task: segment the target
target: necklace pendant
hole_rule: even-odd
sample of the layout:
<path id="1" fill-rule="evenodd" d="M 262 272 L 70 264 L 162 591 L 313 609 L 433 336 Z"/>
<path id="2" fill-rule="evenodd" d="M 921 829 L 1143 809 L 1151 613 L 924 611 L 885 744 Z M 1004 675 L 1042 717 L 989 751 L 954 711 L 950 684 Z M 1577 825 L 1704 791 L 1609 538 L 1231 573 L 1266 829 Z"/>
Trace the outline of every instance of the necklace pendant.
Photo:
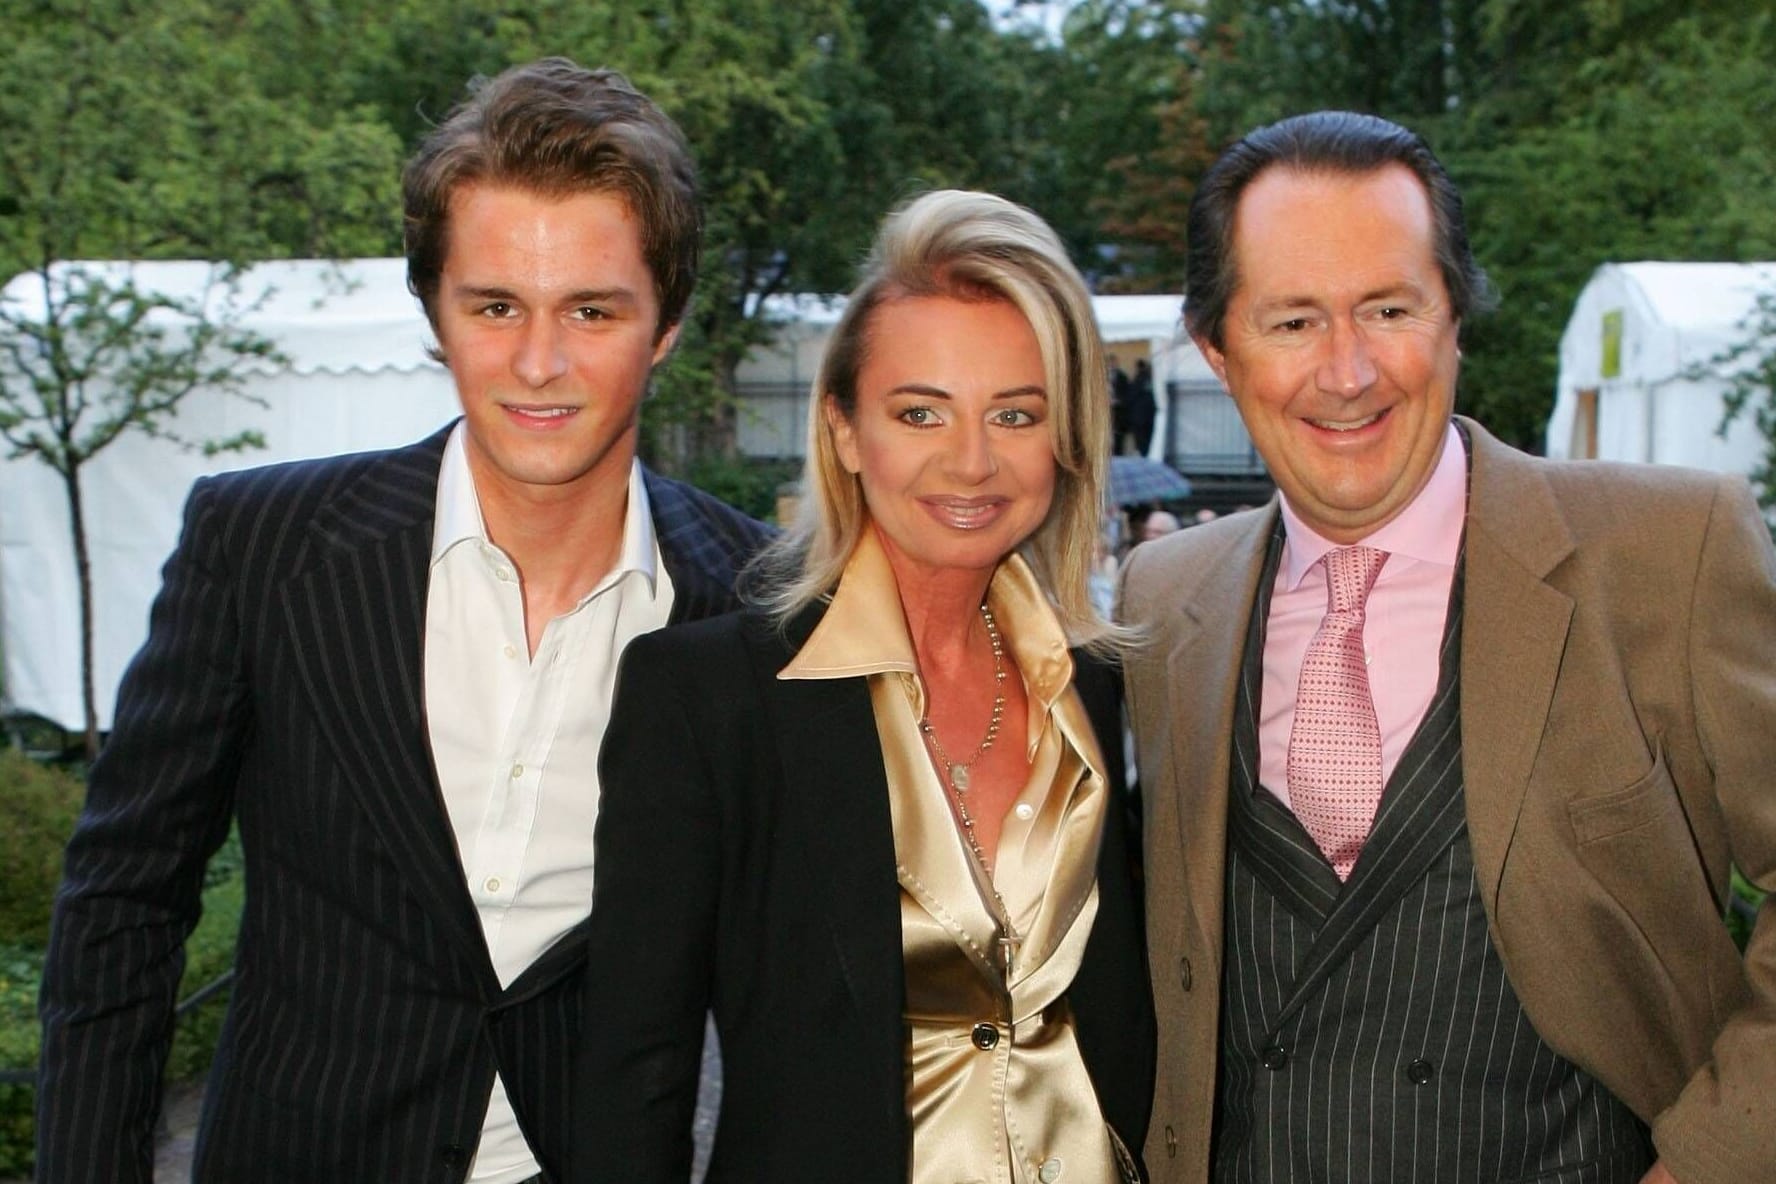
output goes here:
<path id="1" fill-rule="evenodd" d="M 948 773 L 952 786 L 958 793 L 967 791 L 970 784 L 970 771 L 967 765 L 951 763 L 948 767 Z"/>

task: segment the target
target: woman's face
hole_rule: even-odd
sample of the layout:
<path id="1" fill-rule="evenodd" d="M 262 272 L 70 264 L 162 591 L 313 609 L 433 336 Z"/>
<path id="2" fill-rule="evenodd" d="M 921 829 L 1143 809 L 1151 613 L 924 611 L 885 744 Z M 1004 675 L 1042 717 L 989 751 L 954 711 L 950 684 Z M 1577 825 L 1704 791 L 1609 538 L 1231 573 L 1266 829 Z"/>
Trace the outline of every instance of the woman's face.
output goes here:
<path id="1" fill-rule="evenodd" d="M 1053 500 L 1056 473 L 1045 371 L 1037 339 L 1022 313 L 1010 302 L 937 296 L 891 299 L 872 312 L 853 418 L 847 419 L 830 401 L 826 406 L 844 468 L 859 477 L 865 503 L 897 568 L 936 573 L 966 570 L 987 572 L 1042 525 Z"/>

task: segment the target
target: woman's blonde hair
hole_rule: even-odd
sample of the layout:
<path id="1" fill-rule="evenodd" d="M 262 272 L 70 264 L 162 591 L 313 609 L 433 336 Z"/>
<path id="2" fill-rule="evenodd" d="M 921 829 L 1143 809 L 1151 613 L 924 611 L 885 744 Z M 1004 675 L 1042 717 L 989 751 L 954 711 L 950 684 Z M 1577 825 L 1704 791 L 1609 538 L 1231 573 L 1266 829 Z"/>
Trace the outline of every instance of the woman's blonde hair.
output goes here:
<path id="1" fill-rule="evenodd" d="M 1034 212 L 990 193 L 949 190 L 926 193 L 895 210 L 883 222 L 855 290 L 833 332 L 812 389 L 799 515 L 792 527 L 755 561 L 750 600 L 783 621 L 833 590 L 869 518 L 859 481 L 840 461 L 825 403 L 850 420 L 856 413 L 858 378 L 870 346 L 872 313 L 890 300 L 946 295 L 965 300 L 1006 300 L 1022 312 L 1037 338 L 1044 364 L 1052 442 L 1057 468 L 1054 500 L 1046 519 L 1020 548 L 1049 596 L 1070 641 L 1099 650 L 1115 649 L 1123 632 L 1105 622 L 1094 607 L 1087 588 L 1103 511 L 1110 445 L 1108 370 L 1088 290 L 1055 232 Z"/>

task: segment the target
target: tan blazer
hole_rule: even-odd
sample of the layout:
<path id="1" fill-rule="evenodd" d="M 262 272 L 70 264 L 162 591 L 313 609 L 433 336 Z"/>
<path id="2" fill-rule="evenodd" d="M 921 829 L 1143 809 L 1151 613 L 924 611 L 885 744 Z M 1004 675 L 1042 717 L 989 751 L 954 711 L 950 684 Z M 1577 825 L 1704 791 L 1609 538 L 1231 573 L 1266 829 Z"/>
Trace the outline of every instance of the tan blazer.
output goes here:
<path id="1" fill-rule="evenodd" d="M 1776 554 L 1743 480 L 1671 468 L 1537 460 L 1506 447 L 1471 422 L 1472 457 L 1461 668 L 1466 819 L 1492 937 L 1524 1007 L 1544 1041 L 1600 1080 L 1652 1126 L 1658 1151 L 1682 1184 L 1776 1182 L 1776 905 L 1768 906 L 1743 960 L 1721 924 L 1732 862 L 1765 889 L 1776 888 Z M 1128 695 L 1146 801 L 1147 922 L 1159 1036 L 1158 1079 L 1145 1159 L 1157 1183 L 1208 1180 L 1220 996 L 1229 753 L 1236 678 L 1265 548 L 1278 511 L 1275 503 L 1139 546 L 1124 573 L 1121 614 L 1150 631 L 1150 643 L 1127 664 Z"/>

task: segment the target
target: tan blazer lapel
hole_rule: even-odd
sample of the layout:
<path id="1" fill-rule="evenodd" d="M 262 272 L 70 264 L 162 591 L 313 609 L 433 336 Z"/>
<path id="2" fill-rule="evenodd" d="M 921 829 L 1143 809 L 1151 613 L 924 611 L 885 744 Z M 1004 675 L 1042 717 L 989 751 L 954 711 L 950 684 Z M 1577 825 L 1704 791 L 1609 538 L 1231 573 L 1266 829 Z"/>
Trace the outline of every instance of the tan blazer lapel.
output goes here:
<path id="1" fill-rule="evenodd" d="M 1168 643 L 1166 693 L 1162 720 L 1146 720 L 1169 739 L 1159 777 L 1142 779 L 1175 807 L 1178 858 L 1194 917 L 1218 959 L 1223 907 L 1228 796 L 1234 705 L 1244 640 L 1268 543 L 1278 512 L 1274 504 L 1267 512 L 1255 515 L 1208 553 L 1195 553 L 1174 572 L 1180 615 L 1172 631 L 1159 634 Z"/>
<path id="2" fill-rule="evenodd" d="M 1496 917 L 1499 884 L 1547 720 L 1573 610 L 1572 599 L 1547 583 L 1546 578 L 1574 549 L 1560 509 L 1540 472 L 1471 421 L 1463 421 L 1473 445 L 1466 541 L 1465 601 L 1461 653 L 1463 771 L 1471 845 L 1488 915 Z"/>

